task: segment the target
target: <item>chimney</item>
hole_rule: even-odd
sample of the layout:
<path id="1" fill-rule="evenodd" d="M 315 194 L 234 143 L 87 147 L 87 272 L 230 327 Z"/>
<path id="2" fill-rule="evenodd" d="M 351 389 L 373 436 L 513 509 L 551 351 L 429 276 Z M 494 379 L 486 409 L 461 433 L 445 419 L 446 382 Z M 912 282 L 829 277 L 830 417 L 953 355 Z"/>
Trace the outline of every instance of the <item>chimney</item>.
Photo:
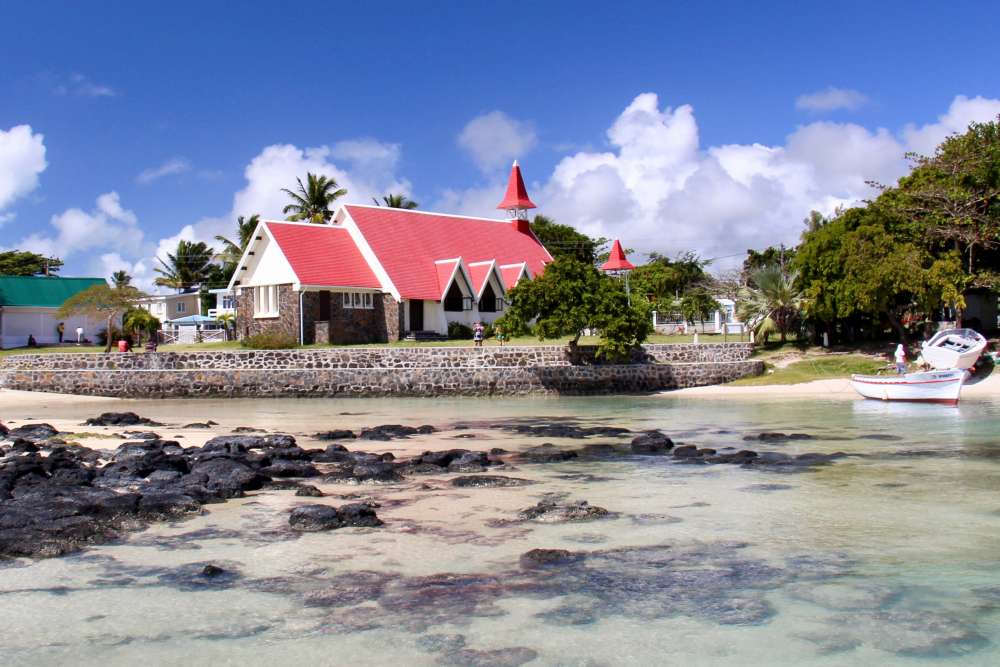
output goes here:
<path id="1" fill-rule="evenodd" d="M 513 226 L 519 233 L 530 233 L 530 226 L 527 216 L 527 210 L 538 207 L 529 199 L 518 162 L 515 160 L 512 167 L 506 192 L 503 200 L 498 204 L 497 209 L 506 210 Z"/>

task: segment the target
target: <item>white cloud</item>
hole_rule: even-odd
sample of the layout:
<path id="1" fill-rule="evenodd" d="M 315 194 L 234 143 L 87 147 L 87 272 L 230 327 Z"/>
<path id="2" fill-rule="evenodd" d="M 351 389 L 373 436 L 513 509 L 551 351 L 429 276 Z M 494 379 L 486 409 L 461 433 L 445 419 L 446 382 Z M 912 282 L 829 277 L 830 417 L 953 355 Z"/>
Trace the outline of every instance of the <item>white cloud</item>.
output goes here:
<path id="1" fill-rule="evenodd" d="M 839 110 L 856 110 L 867 104 L 868 98 L 863 94 L 855 90 L 839 88 L 831 86 L 823 90 L 801 95 L 796 100 L 795 105 L 797 109 L 813 112 L 819 112 Z"/>
<path id="2" fill-rule="evenodd" d="M 29 125 L 18 125 L 6 131 L 0 129 L 0 223 L 12 219 L 13 214 L 3 214 L 4 209 L 17 199 L 29 193 L 37 187 L 40 174 L 48 167 L 45 158 L 46 149 L 43 135 L 33 132 Z"/>
<path id="3" fill-rule="evenodd" d="M 161 178 L 168 176 L 177 175 L 190 171 L 191 165 L 189 161 L 180 157 L 171 159 L 156 167 L 149 168 L 142 171 L 136 178 L 136 182 L 143 185 L 147 185 Z"/>
<path id="4" fill-rule="evenodd" d="M 53 88 L 53 92 L 58 95 L 70 95 L 86 97 L 112 97 L 117 96 L 118 92 L 109 86 L 95 83 L 85 76 L 75 72 L 64 81 L 59 83 Z"/>
<path id="5" fill-rule="evenodd" d="M 964 132 L 972 121 L 981 122 L 995 120 L 1000 113 L 1000 99 L 990 99 L 979 96 L 971 98 L 959 94 L 952 102 L 947 112 L 938 117 L 938 121 L 918 127 L 912 124 L 907 125 L 902 132 L 907 145 L 907 149 L 924 155 L 931 155 L 938 144 L 950 134 Z"/>
<path id="6" fill-rule="evenodd" d="M 466 124 L 457 139 L 458 145 L 466 151 L 481 170 L 488 172 L 510 163 L 513 159 L 522 157 L 537 145 L 537 137 L 534 129 L 530 123 L 517 120 L 500 111 L 493 111 L 474 118 Z"/>

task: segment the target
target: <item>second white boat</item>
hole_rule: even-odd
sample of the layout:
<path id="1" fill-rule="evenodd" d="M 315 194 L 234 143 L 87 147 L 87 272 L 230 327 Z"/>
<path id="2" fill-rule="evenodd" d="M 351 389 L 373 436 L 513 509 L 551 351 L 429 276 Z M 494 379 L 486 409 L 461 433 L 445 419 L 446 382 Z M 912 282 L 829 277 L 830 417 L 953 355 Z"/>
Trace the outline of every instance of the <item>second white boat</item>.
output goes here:
<path id="1" fill-rule="evenodd" d="M 902 375 L 852 375 L 852 386 L 861 395 L 868 398 L 890 401 L 912 401 L 957 404 L 959 400 L 961 389 L 968 375 L 967 371 L 955 369 L 913 373 Z"/>

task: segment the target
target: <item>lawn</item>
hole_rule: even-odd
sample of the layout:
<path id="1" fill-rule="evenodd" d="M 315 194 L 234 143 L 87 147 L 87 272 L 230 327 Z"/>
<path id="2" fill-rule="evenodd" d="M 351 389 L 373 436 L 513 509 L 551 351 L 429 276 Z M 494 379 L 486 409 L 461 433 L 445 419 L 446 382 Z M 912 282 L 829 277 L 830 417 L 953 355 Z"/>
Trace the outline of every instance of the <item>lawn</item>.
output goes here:
<path id="1" fill-rule="evenodd" d="M 766 362 L 768 368 L 762 376 L 743 378 L 729 384 L 751 386 L 757 385 L 796 384 L 818 380 L 840 378 L 846 378 L 855 373 L 872 374 L 887 367 L 886 360 L 860 354 L 825 354 L 792 362 L 782 367 L 778 367 Z"/>
<path id="2" fill-rule="evenodd" d="M 0 350 L 0 357 L 21 354 L 78 353 L 103 353 L 103 346 L 59 346 Z M 242 349 L 238 341 L 193 344 L 172 344 L 159 346 L 158 351 L 168 352 L 210 351 L 232 349 Z M 473 346 L 472 340 L 449 340 L 437 342 L 398 341 L 386 344 L 374 344 L 343 346 L 344 347 L 452 347 Z M 513 346 L 564 345 L 569 342 L 570 337 L 554 340 L 539 341 L 536 337 L 515 337 L 505 344 Z M 674 343 L 693 343 L 693 335 L 669 335 L 653 334 L 646 342 L 655 344 Z M 721 335 L 699 335 L 699 341 L 705 343 L 719 343 L 724 342 Z M 580 345 L 597 345 L 601 340 L 597 337 L 583 337 L 580 341 Z M 485 347 L 497 347 L 496 339 L 489 339 L 485 341 Z M 306 349 L 337 347 L 332 345 L 306 345 Z M 739 342 L 739 337 L 729 335 L 728 342 Z"/>

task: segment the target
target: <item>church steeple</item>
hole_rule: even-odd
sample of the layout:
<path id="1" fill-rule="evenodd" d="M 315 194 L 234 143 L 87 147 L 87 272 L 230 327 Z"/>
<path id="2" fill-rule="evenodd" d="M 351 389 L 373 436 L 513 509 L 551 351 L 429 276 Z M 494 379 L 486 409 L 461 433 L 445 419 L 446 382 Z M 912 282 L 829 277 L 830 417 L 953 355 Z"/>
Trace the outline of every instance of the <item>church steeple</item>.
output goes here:
<path id="1" fill-rule="evenodd" d="M 504 198 L 496 208 L 508 211 L 508 216 L 519 230 L 523 227 L 527 228 L 527 210 L 538 207 L 529 199 L 518 162 L 514 160 L 506 192 Z M 520 220 L 524 221 L 524 225 L 518 224 Z"/>

